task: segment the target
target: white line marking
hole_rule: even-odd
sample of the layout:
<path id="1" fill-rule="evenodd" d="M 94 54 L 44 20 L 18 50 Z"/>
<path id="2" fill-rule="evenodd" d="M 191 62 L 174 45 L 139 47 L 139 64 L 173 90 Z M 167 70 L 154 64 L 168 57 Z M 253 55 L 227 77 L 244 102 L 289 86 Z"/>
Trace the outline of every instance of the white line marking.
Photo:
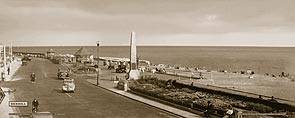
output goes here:
<path id="1" fill-rule="evenodd" d="M 70 94 L 66 93 L 65 93 L 67 96 L 72 97 Z"/>

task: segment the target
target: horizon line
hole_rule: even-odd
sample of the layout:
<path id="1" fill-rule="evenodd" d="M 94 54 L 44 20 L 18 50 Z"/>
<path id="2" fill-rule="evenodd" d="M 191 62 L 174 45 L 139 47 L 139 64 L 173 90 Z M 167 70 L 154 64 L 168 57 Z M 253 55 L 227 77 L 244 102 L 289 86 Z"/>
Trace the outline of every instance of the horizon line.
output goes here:
<path id="1" fill-rule="evenodd" d="M 273 48 L 277 48 L 275 47 L 282 48 L 295 48 L 295 44 L 294 46 L 277 46 L 261 45 L 138 45 L 136 46 L 143 47 L 258 47 Z M 95 45 L 91 46 L 93 45 L 69 45 L 65 46 L 51 45 L 33 45 L 31 46 L 26 45 L 22 46 L 11 46 L 14 47 L 96 47 Z M 129 45 L 100 45 L 102 46 L 98 46 L 101 47 L 129 47 Z M 7 44 L 6 46 L 8 46 Z"/>

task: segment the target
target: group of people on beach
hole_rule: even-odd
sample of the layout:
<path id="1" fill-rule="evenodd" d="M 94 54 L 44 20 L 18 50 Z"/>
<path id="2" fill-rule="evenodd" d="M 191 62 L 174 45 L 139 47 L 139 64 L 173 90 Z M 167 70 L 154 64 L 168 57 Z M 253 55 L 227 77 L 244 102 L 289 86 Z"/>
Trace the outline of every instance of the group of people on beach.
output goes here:
<path id="1" fill-rule="evenodd" d="M 289 78 L 290 76 L 290 74 L 285 72 L 282 72 L 277 76 L 283 78 L 284 77 Z M 266 76 L 270 76 L 275 78 L 278 77 L 274 74 L 265 73 Z"/>

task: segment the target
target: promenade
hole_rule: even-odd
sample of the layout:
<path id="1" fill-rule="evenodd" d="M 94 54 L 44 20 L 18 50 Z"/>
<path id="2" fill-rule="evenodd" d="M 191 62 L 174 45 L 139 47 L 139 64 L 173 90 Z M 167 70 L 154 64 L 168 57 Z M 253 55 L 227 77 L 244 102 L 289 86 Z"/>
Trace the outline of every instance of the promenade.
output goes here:
<path id="1" fill-rule="evenodd" d="M 11 62 L 8 66 L 10 65 L 10 74 L 9 75 L 7 74 L 5 78 L 5 81 L 15 81 L 19 79 L 20 78 L 14 78 L 16 71 L 21 67 L 22 63 L 17 57 L 15 60 Z"/>
<path id="2" fill-rule="evenodd" d="M 21 66 L 21 61 L 18 61 L 17 59 L 13 61 L 12 62 L 10 65 L 10 74 L 5 76 L 7 77 L 4 80 L 4 82 L 2 81 L 1 82 L 1 87 L 2 91 L 5 96 L 1 96 L 3 97 L 1 102 L 0 105 L 0 118 L 11 118 L 13 117 L 9 117 L 8 113 L 18 111 L 16 110 L 18 109 L 14 108 L 9 107 L 9 106 L 8 102 L 12 100 L 14 100 L 14 96 L 9 91 L 11 91 L 11 89 L 3 87 L 2 88 L 2 84 L 5 82 L 9 81 L 15 81 L 14 78 L 15 74 Z M 3 68 L 2 69 L 3 71 Z"/>

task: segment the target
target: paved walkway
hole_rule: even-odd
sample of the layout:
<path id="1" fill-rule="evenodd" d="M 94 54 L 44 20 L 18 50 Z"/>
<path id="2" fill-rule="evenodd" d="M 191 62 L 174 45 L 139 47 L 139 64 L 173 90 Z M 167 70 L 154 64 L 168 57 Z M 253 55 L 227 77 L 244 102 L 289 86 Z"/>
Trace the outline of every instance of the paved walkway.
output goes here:
<path id="1" fill-rule="evenodd" d="M 19 61 L 17 59 L 13 61 L 12 62 L 10 65 L 10 74 L 8 75 L 6 75 L 6 77 L 4 81 L 15 81 L 13 80 L 14 78 L 13 77 L 15 73 L 19 68 L 20 66 L 21 68 L 22 63 L 23 62 Z M 8 64 L 7 67 L 9 66 Z"/>
<path id="2" fill-rule="evenodd" d="M 10 101 L 14 100 L 14 96 L 8 92 L 7 91 L 9 91 L 9 88 L 0 88 L 4 91 L 6 91 L 5 94 L 5 96 L 1 104 L 0 105 L 0 118 L 16 118 L 18 117 L 10 116 L 9 117 L 9 113 L 12 113 L 18 111 L 18 109 L 10 107 L 9 106 L 9 101 Z"/>
<path id="3" fill-rule="evenodd" d="M 10 113 L 16 111 L 17 111 L 17 109 L 9 107 L 9 101 L 14 100 L 14 96 L 7 91 L 11 91 L 10 90 L 9 88 L 2 88 L 1 86 L 0 90 L 1 88 L 4 92 L 5 96 L 2 101 L 1 103 L 0 101 L 0 118 L 15 118 L 13 117 L 8 115 L 8 113 Z M 21 68 L 21 61 L 17 61 L 17 59 L 13 61 L 10 65 L 10 74 L 5 76 L 7 77 L 3 80 L 6 81 L 14 81 L 13 77 L 14 77 L 15 72 L 19 69 L 20 66 Z"/>
<path id="4" fill-rule="evenodd" d="M 201 116 L 195 114 L 182 110 L 166 105 L 161 103 L 150 100 L 134 94 L 120 90 L 119 90 L 115 88 L 116 84 L 113 81 L 105 79 L 104 80 L 100 80 L 100 84 L 99 86 L 103 88 L 113 92 L 121 95 L 132 99 L 149 105 L 152 106 L 156 107 L 180 116 L 188 118 L 200 118 Z M 87 81 L 95 85 L 96 85 L 96 80 L 94 79 L 87 79 Z"/>

